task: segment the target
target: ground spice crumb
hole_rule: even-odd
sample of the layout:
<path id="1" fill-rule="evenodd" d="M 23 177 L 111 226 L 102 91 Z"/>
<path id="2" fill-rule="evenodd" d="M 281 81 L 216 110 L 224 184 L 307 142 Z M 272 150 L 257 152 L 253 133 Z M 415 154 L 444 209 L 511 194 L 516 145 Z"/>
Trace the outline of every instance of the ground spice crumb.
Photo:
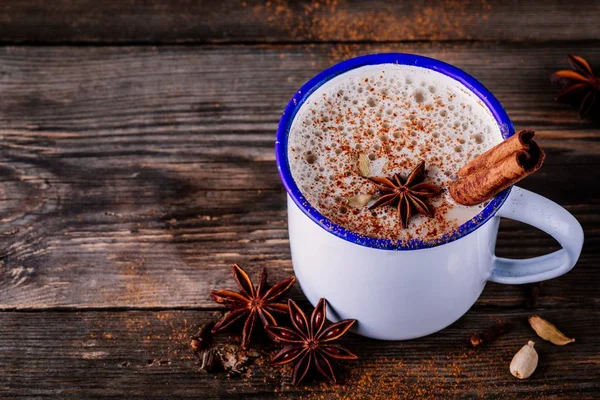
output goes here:
<path id="1" fill-rule="evenodd" d="M 498 320 L 495 324 L 478 333 L 474 333 L 470 338 L 470 342 L 473 347 L 478 347 L 484 344 L 487 344 L 492 342 L 502 335 L 509 331 L 512 327 L 512 323 L 509 321 L 504 321 Z"/>
<path id="2" fill-rule="evenodd" d="M 543 282 L 536 282 L 538 283 L 530 284 L 525 286 L 525 293 L 524 306 L 528 309 L 533 309 L 536 307 L 538 299 L 540 294 L 540 290 Z"/>

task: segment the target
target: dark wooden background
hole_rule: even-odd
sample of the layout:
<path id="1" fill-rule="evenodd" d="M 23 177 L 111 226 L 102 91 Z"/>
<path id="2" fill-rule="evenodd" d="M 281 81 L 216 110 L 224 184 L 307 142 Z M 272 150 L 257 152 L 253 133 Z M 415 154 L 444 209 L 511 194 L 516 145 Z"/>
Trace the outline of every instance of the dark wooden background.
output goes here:
<path id="1" fill-rule="evenodd" d="M 600 168 L 600 125 L 579 119 L 576 110 L 553 102 L 558 90 L 547 79 L 552 71 L 566 67 L 569 52 L 585 56 L 600 73 L 600 1 L 552 0 L 528 4 L 518 0 L 401 2 L 341 0 L 313 1 L 121 1 L 1 1 L 0 7 L 0 398 L 215 398 L 219 397 L 350 398 L 594 398 L 600 396 L 600 272 Z M 316 382 L 292 388 L 282 372 L 258 362 L 243 377 L 204 373 L 188 343 L 201 325 L 220 316 L 222 309 L 208 299 L 209 289 L 234 286 L 229 265 L 239 263 L 254 276 L 265 265 L 274 281 L 292 274 L 286 223 L 285 197 L 274 162 L 274 134 L 281 111 L 296 89 L 319 71 L 343 59 L 362 54 L 386 51 L 419 53 L 457 65 L 483 82 L 502 101 L 517 128 L 534 128 L 548 154 L 544 168 L 521 184 L 563 205 L 581 221 L 586 237 L 581 259 L 569 275 L 543 283 L 535 309 L 526 307 L 528 287 L 489 284 L 478 302 L 461 320 L 438 334 L 407 342 L 381 342 L 350 335 L 342 342 L 363 360 L 347 365 L 341 386 Z M 558 247 L 551 237 L 524 225 L 504 220 L 498 243 L 498 254 L 520 258 L 543 254 Z M 511 356 L 531 338 L 537 341 L 541 365 L 529 381 L 518 381 L 507 372 Z M 553 321 L 578 342 L 561 348 L 537 338 L 523 319 L 534 312 Z M 473 352 L 465 345 L 470 335 L 500 318 L 517 320 L 515 329 L 491 345 Z M 310 307 L 297 286 L 291 294 L 307 311 Z M 222 334 L 215 343 L 233 343 L 236 339 Z"/>

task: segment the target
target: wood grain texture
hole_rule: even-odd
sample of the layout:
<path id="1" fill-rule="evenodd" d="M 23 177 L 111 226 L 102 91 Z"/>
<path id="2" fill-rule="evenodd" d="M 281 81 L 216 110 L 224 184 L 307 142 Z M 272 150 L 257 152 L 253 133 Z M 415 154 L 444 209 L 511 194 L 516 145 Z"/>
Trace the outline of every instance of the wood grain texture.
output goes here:
<path id="1" fill-rule="evenodd" d="M 574 0 L 552 0 L 528 3 L 516 0 L 491 1 L 487 0 L 437 0 L 425 2 L 390 2 L 382 0 L 361 1 L 357 0 L 314 0 L 304 1 L 276 0 L 211 0 L 207 1 L 173 0 L 169 2 L 154 0 L 93 1 L 56 0 L 49 3 L 36 0 L 23 0 L 16 2 L 1 2 L 0 7 L 0 40 L 5 42 L 56 43 L 186 43 L 228 43 L 327 42 L 331 41 L 348 42 L 430 40 L 536 41 L 599 40 L 600 3 L 596 1 Z"/>
<path id="2" fill-rule="evenodd" d="M 518 128 L 534 128 L 549 156 L 543 170 L 524 181 L 523 185 L 566 206 L 582 223 L 587 237 L 582 258 L 573 272 L 544 286 L 543 307 L 597 307 L 599 277 L 595 270 L 600 239 L 599 216 L 600 191 L 588 182 L 598 181 L 600 159 L 599 126 L 579 120 L 575 110 L 552 102 L 557 90 L 546 80 L 550 72 L 565 65 L 570 45 L 537 46 L 468 44 L 414 45 L 204 47 L 198 46 L 148 48 L 132 47 L 8 47 L 0 49 L 0 221 L 0 305 L 1 309 L 134 307 L 141 308 L 184 307 L 197 308 L 214 307 L 207 294 L 212 287 L 234 286 L 228 270 L 234 261 L 244 266 L 254 275 L 265 265 L 276 280 L 292 274 L 287 235 L 284 193 L 274 164 L 273 139 L 280 112 L 293 92 L 306 80 L 343 56 L 391 50 L 420 53 L 454 63 L 479 79 L 502 101 Z M 509 221 L 501 232 L 498 247 L 500 255 L 522 257 L 542 254 L 556 247 L 554 240 L 526 226 Z M 491 306 L 519 307 L 522 301 L 522 288 L 490 284 L 480 301 Z M 597 46 L 581 46 L 576 51 L 598 64 L 600 52 Z"/>
<path id="3" fill-rule="evenodd" d="M 0 397 L 17 398 L 105 399 L 222 398 L 257 397 L 352 399 L 386 398 L 436 399 L 467 398 L 593 399 L 600 393 L 597 379 L 600 373 L 600 340 L 595 332 L 600 315 L 599 310 L 547 311 L 540 315 L 554 322 L 577 341 L 564 347 L 555 346 L 537 337 L 526 321 L 527 313 L 480 310 L 476 308 L 461 320 L 443 331 L 425 338 L 406 342 L 385 342 L 367 339 L 349 333 L 341 342 L 360 357 L 360 362 L 346 362 L 340 385 L 313 383 L 295 388 L 289 385 L 289 371 L 269 366 L 267 360 L 277 347 L 266 343 L 255 347 L 260 358 L 251 358 L 249 371 L 240 376 L 228 377 L 226 373 L 208 374 L 200 370 L 197 356 L 191 350 L 190 341 L 202 324 L 216 317 L 209 311 L 49 312 L 13 312 L 0 314 Z M 529 340 L 534 340 L 540 356 L 540 366 L 528 381 L 520 381 L 510 375 L 508 366 L 512 357 Z M 474 350 L 467 345 L 469 336 L 493 324 L 496 318 L 515 321 L 513 329 L 490 345 Z M 224 334 L 214 337 L 211 347 L 236 342 Z"/>

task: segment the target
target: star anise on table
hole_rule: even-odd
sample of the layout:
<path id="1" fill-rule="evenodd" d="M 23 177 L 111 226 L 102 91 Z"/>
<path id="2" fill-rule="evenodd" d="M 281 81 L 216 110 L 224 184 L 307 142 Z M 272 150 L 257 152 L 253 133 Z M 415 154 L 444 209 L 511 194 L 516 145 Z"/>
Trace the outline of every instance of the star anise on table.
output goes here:
<path id="1" fill-rule="evenodd" d="M 600 118 L 600 77 L 594 75 L 592 68 L 584 58 L 572 54 L 568 57 L 573 70 L 562 70 L 555 72 L 551 76 L 551 81 L 564 89 L 562 93 L 555 99 L 559 102 L 575 105 L 579 107 L 579 113 L 581 118 Z"/>
<path id="2" fill-rule="evenodd" d="M 439 195 L 442 190 L 437 186 L 433 184 L 423 182 L 425 177 L 425 162 L 421 161 L 411 172 L 405 181 L 401 178 L 400 174 L 394 174 L 391 178 L 379 177 L 369 177 L 368 179 L 375 183 L 382 196 L 369 207 L 370 210 L 378 207 L 391 206 L 397 208 L 398 215 L 401 227 L 406 228 L 412 215 L 420 213 L 432 218 L 434 212 L 433 208 L 424 200 Z"/>
<path id="3" fill-rule="evenodd" d="M 280 282 L 268 289 L 267 275 L 264 267 L 261 273 L 258 286 L 255 288 L 251 280 L 245 271 L 236 264 L 233 265 L 233 275 L 240 289 L 240 293 L 228 290 L 213 290 L 210 294 L 212 299 L 216 302 L 225 305 L 230 311 L 213 326 L 212 333 L 224 330 L 237 321 L 246 318 L 242 332 L 242 348 L 247 348 L 251 338 L 253 327 L 258 316 L 264 327 L 271 325 L 278 325 L 272 313 L 288 313 L 288 304 L 276 302 L 294 285 L 296 280 L 294 276 Z"/>
<path id="4" fill-rule="evenodd" d="M 314 310 L 309 321 L 306 316 L 293 300 L 289 299 L 289 314 L 294 328 L 289 328 L 277 326 L 268 326 L 267 331 L 274 339 L 287 345 L 272 358 L 272 364 L 278 365 L 295 362 L 292 382 L 295 386 L 305 378 L 311 366 L 315 366 L 318 372 L 330 381 L 336 383 L 336 378 L 331 360 L 348 360 L 357 359 L 358 357 L 343 347 L 331 343 L 342 336 L 352 327 L 356 320 L 350 319 L 340 321 L 324 328 L 326 317 L 326 299 L 321 298 Z"/>

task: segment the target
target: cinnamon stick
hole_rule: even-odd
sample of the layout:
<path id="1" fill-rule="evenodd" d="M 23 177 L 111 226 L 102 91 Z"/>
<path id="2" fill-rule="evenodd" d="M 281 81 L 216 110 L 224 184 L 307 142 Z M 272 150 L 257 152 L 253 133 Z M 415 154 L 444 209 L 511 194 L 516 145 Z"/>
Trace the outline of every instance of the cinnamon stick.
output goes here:
<path id="1" fill-rule="evenodd" d="M 545 158 L 545 154 L 533 139 L 535 131 L 529 130 L 523 130 L 472 160 L 457 172 L 458 179 L 450 183 L 449 190 L 454 200 L 463 205 L 475 205 L 490 199 L 498 193 L 536 171 L 540 168 Z"/>

